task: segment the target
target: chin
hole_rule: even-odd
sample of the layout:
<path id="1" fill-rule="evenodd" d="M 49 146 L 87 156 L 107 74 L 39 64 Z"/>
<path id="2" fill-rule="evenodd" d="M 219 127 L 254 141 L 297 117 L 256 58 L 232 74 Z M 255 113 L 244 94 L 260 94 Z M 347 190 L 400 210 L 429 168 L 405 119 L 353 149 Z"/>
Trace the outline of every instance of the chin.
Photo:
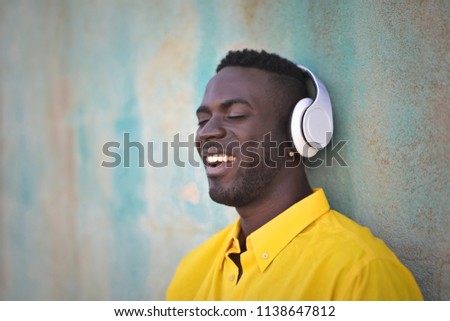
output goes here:
<path id="1" fill-rule="evenodd" d="M 278 168 L 273 169 L 262 166 L 250 169 L 242 170 L 231 179 L 224 180 L 220 179 L 209 179 L 209 194 L 212 200 L 218 203 L 234 207 L 243 207 L 258 201 L 269 191 L 274 188 L 272 185 L 273 180 L 276 176 L 279 170 Z"/>
<path id="2" fill-rule="evenodd" d="M 209 192 L 210 197 L 213 201 L 227 206 L 236 207 L 242 207 L 249 204 L 252 200 L 251 194 L 249 195 L 248 191 L 239 191 L 233 188 L 227 189 L 220 187 L 214 186 L 216 187 L 210 187 Z"/>

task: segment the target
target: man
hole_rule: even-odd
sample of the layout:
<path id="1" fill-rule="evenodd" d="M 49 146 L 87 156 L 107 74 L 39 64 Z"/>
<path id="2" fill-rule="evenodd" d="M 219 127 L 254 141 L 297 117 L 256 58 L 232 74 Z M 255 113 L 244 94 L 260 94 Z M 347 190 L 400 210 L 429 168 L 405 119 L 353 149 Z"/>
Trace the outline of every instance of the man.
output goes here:
<path id="1" fill-rule="evenodd" d="M 211 199 L 219 203 L 235 207 L 239 215 L 238 221 L 215 235 L 185 257 L 180 264 L 167 292 L 167 299 L 172 300 L 422 300 L 422 295 L 412 275 L 382 241 L 374 237 L 367 228 L 361 226 L 330 208 L 322 189 L 311 189 L 305 174 L 300 155 L 292 147 L 289 126 L 292 110 L 298 101 L 306 96 L 305 75 L 295 64 L 274 54 L 249 50 L 228 53 L 218 66 L 216 75 L 209 81 L 201 105 L 197 110 L 198 124 L 197 136 L 198 150 L 205 165 Z"/>

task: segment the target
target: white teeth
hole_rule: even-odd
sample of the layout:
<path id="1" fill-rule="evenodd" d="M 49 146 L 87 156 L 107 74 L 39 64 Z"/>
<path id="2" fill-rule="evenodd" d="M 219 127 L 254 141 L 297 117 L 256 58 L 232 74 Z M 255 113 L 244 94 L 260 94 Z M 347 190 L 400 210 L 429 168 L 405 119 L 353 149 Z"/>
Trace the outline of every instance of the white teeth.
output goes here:
<path id="1" fill-rule="evenodd" d="M 212 155 L 207 157 L 206 159 L 208 163 L 226 162 L 230 162 L 235 160 L 235 157 L 226 155 Z"/>

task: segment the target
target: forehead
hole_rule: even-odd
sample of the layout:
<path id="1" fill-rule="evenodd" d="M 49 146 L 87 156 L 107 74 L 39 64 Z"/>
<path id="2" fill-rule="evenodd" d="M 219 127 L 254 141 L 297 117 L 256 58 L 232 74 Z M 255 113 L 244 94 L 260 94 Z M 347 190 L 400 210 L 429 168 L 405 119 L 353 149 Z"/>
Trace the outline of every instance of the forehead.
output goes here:
<path id="1" fill-rule="evenodd" d="M 254 68 L 238 67 L 226 67 L 221 70 L 208 82 L 203 99 L 203 103 L 211 103 L 223 101 L 228 99 L 241 98 L 248 100 L 249 102 L 257 105 L 265 100 L 264 97 L 269 88 L 269 73 Z"/>

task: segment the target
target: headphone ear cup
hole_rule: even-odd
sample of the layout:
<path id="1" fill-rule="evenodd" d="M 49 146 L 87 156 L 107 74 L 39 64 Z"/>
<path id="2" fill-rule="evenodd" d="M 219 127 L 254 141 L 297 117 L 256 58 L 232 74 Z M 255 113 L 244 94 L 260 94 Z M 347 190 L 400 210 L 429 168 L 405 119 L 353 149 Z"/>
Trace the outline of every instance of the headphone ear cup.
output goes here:
<path id="1" fill-rule="evenodd" d="M 291 136 L 294 146 L 297 151 L 301 156 L 306 158 L 314 156 L 319 150 L 309 145 L 306 140 L 303 132 L 304 122 L 304 117 L 305 113 L 313 103 L 313 100 L 310 98 L 304 98 L 299 101 L 294 108 L 292 113 L 291 120 L 290 128 L 291 132 Z"/>
<path id="2" fill-rule="evenodd" d="M 319 107 L 315 101 L 305 112 L 303 118 L 303 122 L 302 127 L 304 136 L 308 144 L 313 147 L 317 149 L 322 149 L 327 145 L 331 138 L 333 131 L 333 127 L 332 120 L 327 112 L 320 106 Z"/>

